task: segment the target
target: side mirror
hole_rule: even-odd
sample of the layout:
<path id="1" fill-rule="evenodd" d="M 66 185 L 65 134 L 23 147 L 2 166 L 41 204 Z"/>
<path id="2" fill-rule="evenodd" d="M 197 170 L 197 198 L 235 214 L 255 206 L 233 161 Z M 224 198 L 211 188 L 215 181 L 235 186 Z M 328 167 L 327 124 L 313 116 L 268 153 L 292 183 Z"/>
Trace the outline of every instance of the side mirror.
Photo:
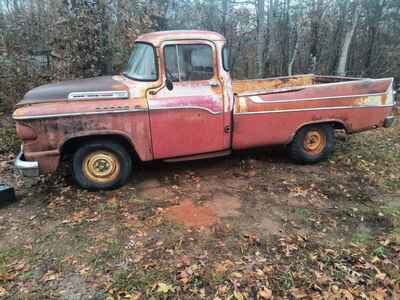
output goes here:
<path id="1" fill-rule="evenodd" d="M 167 88 L 167 89 L 171 91 L 173 88 L 173 83 L 171 79 L 169 78 L 167 78 L 165 82 L 165 84 Z"/>

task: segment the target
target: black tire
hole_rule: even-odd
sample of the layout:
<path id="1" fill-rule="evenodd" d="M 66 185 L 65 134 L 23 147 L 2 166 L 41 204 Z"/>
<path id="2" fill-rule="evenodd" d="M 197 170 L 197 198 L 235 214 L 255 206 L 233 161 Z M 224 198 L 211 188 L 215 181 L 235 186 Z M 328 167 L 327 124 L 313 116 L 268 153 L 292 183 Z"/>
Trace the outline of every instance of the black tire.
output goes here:
<path id="1" fill-rule="evenodd" d="M 289 156 L 295 161 L 299 163 L 308 164 L 316 163 L 325 159 L 330 155 L 334 148 L 335 138 L 334 131 L 333 127 L 327 124 L 320 124 L 318 125 L 309 125 L 302 128 L 298 131 L 289 146 Z M 323 139 L 324 142 L 316 147 L 315 152 L 309 149 L 315 146 L 311 143 L 307 143 L 313 135 L 316 136 L 320 135 L 320 139 Z"/>
<path id="2" fill-rule="evenodd" d="M 84 189 L 93 190 L 106 190 L 118 188 L 124 184 L 130 177 L 132 170 L 132 159 L 130 153 L 120 144 L 112 141 L 102 140 L 96 140 L 81 145 L 74 154 L 72 161 L 73 176 L 77 184 Z M 88 165 L 92 166 L 96 165 L 97 166 L 100 162 L 102 167 L 111 165 L 112 167 L 111 175 L 102 177 L 104 174 L 94 174 L 98 169 L 89 168 Z M 111 169 L 106 167 L 104 167 L 102 171 Z M 106 156 L 106 160 L 102 159 Z"/>

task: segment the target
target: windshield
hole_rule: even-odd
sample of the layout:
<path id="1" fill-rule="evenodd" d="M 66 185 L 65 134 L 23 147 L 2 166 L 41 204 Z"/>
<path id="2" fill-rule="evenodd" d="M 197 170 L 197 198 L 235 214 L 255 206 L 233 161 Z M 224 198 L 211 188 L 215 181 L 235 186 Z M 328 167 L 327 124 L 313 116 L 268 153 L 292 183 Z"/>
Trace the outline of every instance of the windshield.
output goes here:
<path id="1" fill-rule="evenodd" d="M 129 59 L 128 63 L 124 69 L 123 74 L 133 79 L 138 80 L 143 80 L 148 81 L 157 80 L 157 72 L 154 51 L 152 46 L 148 44 L 142 43 L 135 43 L 132 53 Z"/>

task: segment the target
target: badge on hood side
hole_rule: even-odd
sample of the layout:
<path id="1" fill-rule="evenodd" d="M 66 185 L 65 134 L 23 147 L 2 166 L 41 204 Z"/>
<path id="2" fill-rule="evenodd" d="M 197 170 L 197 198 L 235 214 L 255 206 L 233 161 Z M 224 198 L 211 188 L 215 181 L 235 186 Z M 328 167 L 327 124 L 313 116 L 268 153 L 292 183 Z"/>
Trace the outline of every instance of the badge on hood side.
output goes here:
<path id="1" fill-rule="evenodd" d="M 129 98 L 129 95 L 128 91 L 97 91 L 95 92 L 74 92 L 69 94 L 68 96 L 68 100 L 80 100 L 80 99 L 84 100 L 93 99 L 124 99 Z"/>

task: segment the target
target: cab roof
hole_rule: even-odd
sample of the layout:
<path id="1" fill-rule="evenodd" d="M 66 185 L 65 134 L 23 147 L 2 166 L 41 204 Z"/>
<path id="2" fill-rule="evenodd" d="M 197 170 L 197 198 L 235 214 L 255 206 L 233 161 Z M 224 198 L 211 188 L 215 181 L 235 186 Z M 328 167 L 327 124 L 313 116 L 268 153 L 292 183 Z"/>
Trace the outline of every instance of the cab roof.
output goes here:
<path id="1" fill-rule="evenodd" d="M 161 43 L 165 41 L 176 40 L 200 40 L 221 41 L 225 41 L 225 38 L 220 34 L 212 31 L 192 30 L 176 30 L 172 31 L 161 31 L 144 34 L 138 37 L 136 41 L 139 42 L 147 42 L 152 44 L 158 48 L 161 44 Z"/>

